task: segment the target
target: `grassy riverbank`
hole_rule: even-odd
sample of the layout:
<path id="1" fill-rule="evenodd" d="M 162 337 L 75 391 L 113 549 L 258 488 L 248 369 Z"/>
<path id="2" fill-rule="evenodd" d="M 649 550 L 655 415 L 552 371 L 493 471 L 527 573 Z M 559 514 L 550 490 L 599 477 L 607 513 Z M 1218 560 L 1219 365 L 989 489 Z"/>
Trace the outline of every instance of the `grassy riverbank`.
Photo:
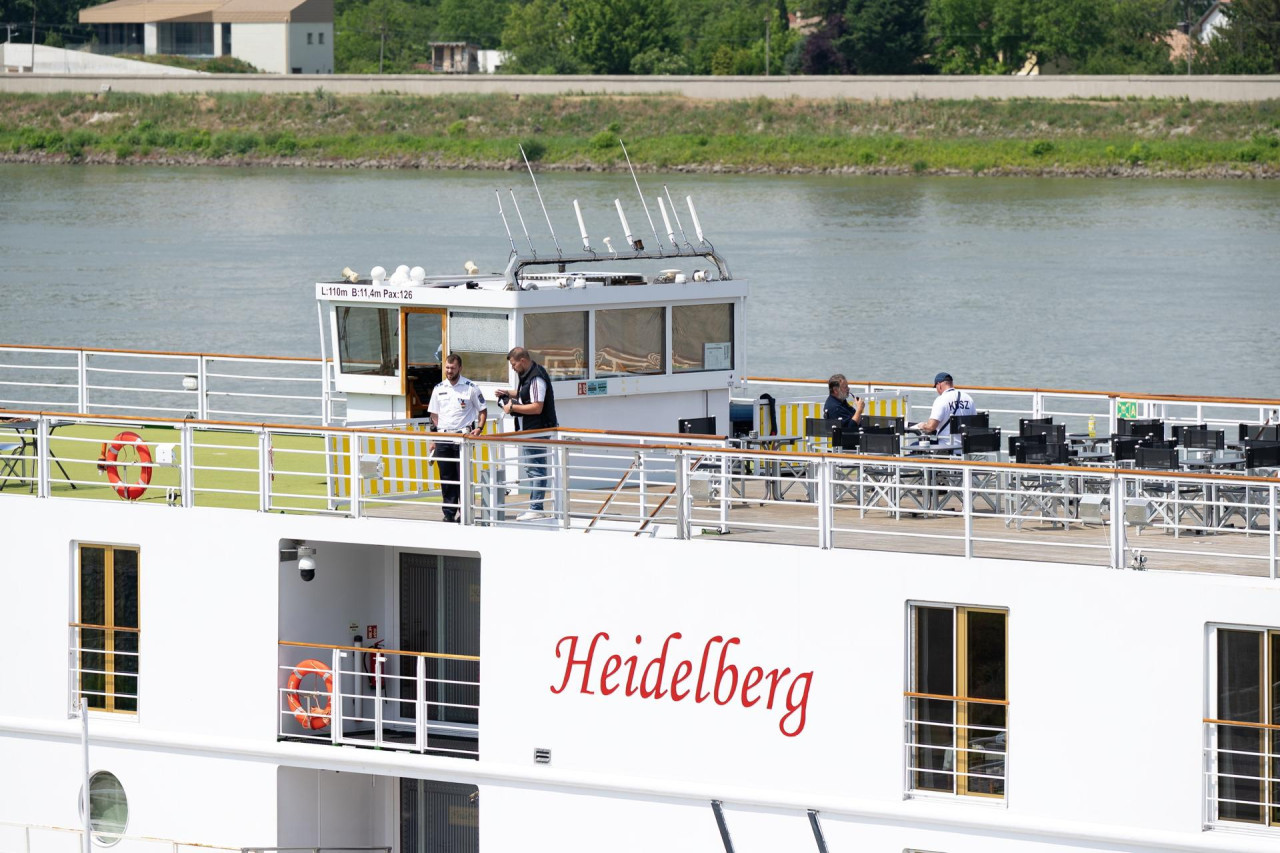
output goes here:
<path id="1" fill-rule="evenodd" d="M 810 101 L 696 101 L 679 97 L 337 96 L 320 89 L 306 95 L 137 95 L 124 93 L 37 95 L 0 94 L 0 161 L 77 162 L 409 168 L 511 168 L 519 165 L 517 143 L 546 168 L 601 170 L 626 168 L 616 138 L 623 137 L 638 168 L 729 172 L 1039 174 L 1280 177 L 1280 102 L 1224 103 L 1150 100 L 899 102 Z"/>

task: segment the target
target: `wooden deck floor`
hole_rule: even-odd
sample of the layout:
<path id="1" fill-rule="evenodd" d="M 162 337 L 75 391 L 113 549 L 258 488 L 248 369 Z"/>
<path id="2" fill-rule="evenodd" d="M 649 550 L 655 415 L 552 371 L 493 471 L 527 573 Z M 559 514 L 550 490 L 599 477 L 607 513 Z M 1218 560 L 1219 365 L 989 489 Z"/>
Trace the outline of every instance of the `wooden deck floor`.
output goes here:
<path id="1" fill-rule="evenodd" d="M 1110 525 L 1032 517 L 1010 520 L 1003 517 L 981 517 L 973 519 L 974 557 L 1110 566 Z M 1140 550 L 1146 557 L 1145 569 L 1268 577 L 1271 540 L 1267 530 L 1226 529 L 1205 535 L 1151 528 L 1127 528 L 1128 548 Z M 726 524 L 722 525 L 719 502 L 695 502 L 690 521 L 692 536 L 729 542 L 751 542 L 817 547 L 819 543 L 817 508 L 797 488 L 782 501 L 764 501 L 762 489 L 728 505 Z M 964 519 L 957 515 L 903 513 L 897 518 L 883 509 L 862 511 L 855 505 L 837 503 L 832 523 L 833 548 L 958 556 L 965 554 Z M 601 514 L 604 492 L 575 491 L 570 494 L 570 530 L 610 535 L 675 536 L 675 509 L 669 502 L 658 510 L 653 523 L 642 524 L 659 502 L 652 500 L 642 510 L 636 492 L 622 491 Z M 368 515 L 421 520 L 440 520 L 440 506 L 434 502 L 398 502 L 366 506 Z M 521 508 L 515 505 L 500 514 L 499 524 L 513 524 Z M 558 530 L 560 522 L 546 519 L 524 524 Z"/>

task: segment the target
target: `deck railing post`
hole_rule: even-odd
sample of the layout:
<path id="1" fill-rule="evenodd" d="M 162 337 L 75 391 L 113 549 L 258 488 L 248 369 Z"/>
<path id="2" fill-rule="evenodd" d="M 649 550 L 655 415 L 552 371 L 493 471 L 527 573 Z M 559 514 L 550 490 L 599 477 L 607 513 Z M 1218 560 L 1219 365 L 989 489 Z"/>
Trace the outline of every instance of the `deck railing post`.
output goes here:
<path id="1" fill-rule="evenodd" d="M 1031 418 L 1037 418 L 1042 417 L 1043 407 L 1043 401 L 1040 392 L 1033 392 L 1032 397 L 1032 405 Z"/>
<path id="2" fill-rule="evenodd" d="M 194 451 L 193 428 L 190 423 L 184 423 L 179 426 L 180 449 L 179 472 L 179 485 L 181 506 L 190 508 L 195 505 L 194 486 Z"/>
<path id="3" fill-rule="evenodd" d="M 1277 511 L 1279 505 L 1278 494 L 1280 487 L 1273 485 L 1268 487 L 1269 497 L 1269 577 L 1274 580 L 1278 578 L 1278 562 L 1280 558 L 1277 548 L 1277 534 L 1278 530 Z M 1246 505 L 1246 528 L 1248 527 L 1248 515 Z"/>
<path id="4" fill-rule="evenodd" d="M 209 420 L 208 403 L 208 381 L 207 356 L 199 356 L 197 367 L 197 419 L 204 420 Z"/>
<path id="5" fill-rule="evenodd" d="M 474 522 L 474 516 L 472 496 L 472 479 L 471 475 L 475 445 L 470 439 L 462 438 L 459 453 L 459 516 L 463 525 L 468 526 Z"/>
<path id="6" fill-rule="evenodd" d="M 263 512 L 270 511 L 270 442 L 267 430 L 261 428 L 258 432 L 259 469 L 259 510 Z"/>
<path id="7" fill-rule="evenodd" d="M 676 511 L 676 535 L 678 539 L 689 539 L 689 503 L 691 499 L 688 487 L 689 480 L 687 467 L 688 461 L 683 450 L 677 450 L 674 455 L 676 480 L 675 485 Z"/>
<path id="8" fill-rule="evenodd" d="M 1124 528 L 1125 520 L 1125 493 L 1124 480 L 1118 476 L 1113 476 L 1110 483 L 1110 512 L 1111 534 L 1110 539 L 1111 549 L 1111 569 L 1125 569 L 1125 532 Z"/>
<path id="9" fill-rule="evenodd" d="M 965 557 L 969 559 L 973 558 L 973 494 L 972 469 L 966 466 L 962 470 L 962 492 L 964 527 L 964 541 Z"/>
<path id="10" fill-rule="evenodd" d="M 77 351 L 77 407 L 76 411 L 82 413 L 88 413 L 87 362 L 87 353 L 83 350 Z"/>
<path id="11" fill-rule="evenodd" d="M 37 454 L 36 465 L 36 492 L 39 497 L 46 498 L 50 496 L 49 461 L 52 457 L 49 445 L 49 419 L 45 416 L 39 416 L 37 420 L 36 433 Z"/>
<path id="12" fill-rule="evenodd" d="M 570 484 L 569 469 L 569 447 L 562 444 L 556 447 L 556 468 L 554 474 L 557 486 L 556 493 L 557 513 L 559 517 L 561 528 L 566 529 L 570 528 L 571 519 L 569 497 Z"/>
<path id="13" fill-rule="evenodd" d="M 341 671 L 340 667 L 341 659 L 346 657 L 346 653 L 334 647 L 331 651 L 331 671 L 333 677 L 329 700 L 330 716 L 331 742 L 335 744 L 340 743 L 343 736 L 343 718 L 341 700 Z"/>
<path id="14" fill-rule="evenodd" d="M 832 527 L 833 523 L 833 509 L 834 505 L 832 487 L 833 478 L 832 474 L 833 460 L 820 460 L 817 469 L 818 483 L 816 483 L 819 539 L 818 545 L 820 549 L 827 550 L 831 549 L 833 545 Z"/>
<path id="15" fill-rule="evenodd" d="M 362 508 L 362 489 L 363 481 L 360 471 L 360 459 L 363 442 L 362 436 L 352 432 L 348 448 L 348 492 L 350 500 L 350 511 L 353 518 L 361 518 Z"/>
<path id="16" fill-rule="evenodd" d="M 428 705 L 426 698 L 426 657 L 419 655 L 414 658 L 416 662 L 415 669 L 415 741 L 419 751 L 425 751 L 429 745 L 428 715 L 427 711 Z"/>

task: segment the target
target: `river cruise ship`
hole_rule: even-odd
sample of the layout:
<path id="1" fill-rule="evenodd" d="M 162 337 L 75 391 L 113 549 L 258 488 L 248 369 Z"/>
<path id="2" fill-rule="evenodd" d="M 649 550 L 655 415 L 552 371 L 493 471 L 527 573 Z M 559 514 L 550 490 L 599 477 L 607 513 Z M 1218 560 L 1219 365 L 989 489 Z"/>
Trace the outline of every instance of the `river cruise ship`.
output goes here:
<path id="1" fill-rule="evenodd" d="M 867 407 L 859 425 L 824 420 L 827 379 L 750 376 L 746 350 L 768 371 L 768 343 L 743 339 L 749 289 L 697 227 L 695 234 L 592 248 L 516 253 L 504 271 L 349 270 L 315 286 L 321 348 L 316 358 L 0 345 L 0 613 L 8 633 L 0 717 L 0 853 L 260 851 L 854 851 L 972 853 L 1095 851 L 1273 851 L 1280 842 L 1280 441 L 1276 399 L 1227 399 L 1079 389 L 968 387 L 979 412 L 938 439 L 911 429 L 929 417 L 935 387 L 850 378 Z M 559 424 L 528 431 L 502 413 L 496 393 L 519 384 L 506 355 L 521 346 L 547 371 Z M 487 400 L 483 430 L 435 432 L 427 406 L 452 354 Z"/>

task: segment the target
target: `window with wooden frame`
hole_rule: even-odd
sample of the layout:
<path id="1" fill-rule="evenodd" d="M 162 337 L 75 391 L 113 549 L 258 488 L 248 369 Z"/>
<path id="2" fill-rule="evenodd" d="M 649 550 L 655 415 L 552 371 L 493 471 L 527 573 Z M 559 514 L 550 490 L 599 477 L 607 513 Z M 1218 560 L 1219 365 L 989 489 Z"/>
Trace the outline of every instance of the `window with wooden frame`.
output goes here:
<path id="1" fill-rule="evenodd" d="M 1270 826 L 1280 825 L 1280 629 L 1220 627 L 1214 630 L 1211 640 L 1211 679 L 1204 723 L 1209 762 L 1208 788 L 1210 820 Z"/>
<path id="2" fill-rule="evenodd" d="M 76 648 L 75 706 L 79 705 L 79 697 L 83 695 L 91 709 L 125 713 L 137 713 L 139 657 L 139 548 L 89 544 L 80 544 L 77 551 L 77 621 L 72 625 Z"/>
<path id="3" fill-rule="evenodd" d="M 1008 742 L 1007 615 L 1006 610 L 948 605 L 910 605 L 910 642 L 908 668 L 908 689 L 905 694 L 907 745 L 907 791 L 1002 798 L 1006 791 L 1005 762 Z"/>

